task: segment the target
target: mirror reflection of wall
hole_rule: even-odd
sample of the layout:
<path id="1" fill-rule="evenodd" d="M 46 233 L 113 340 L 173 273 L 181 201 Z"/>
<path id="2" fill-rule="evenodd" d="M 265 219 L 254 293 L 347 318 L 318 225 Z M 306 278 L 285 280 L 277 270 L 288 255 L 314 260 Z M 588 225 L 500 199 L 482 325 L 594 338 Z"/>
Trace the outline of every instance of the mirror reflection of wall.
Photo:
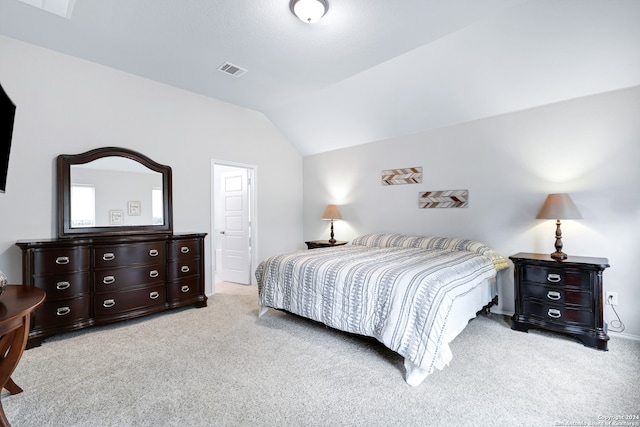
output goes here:
<path id="1" fill-rule="evenodd" d="M 120 157 L 108 157 L 80 165 L 72 165 L 71 170 L 71 228 L 88 227 L 154 225 L 163 224 L 162 193 L 162 174 L 151 170 L 133 160 Z M 113 222 L 113 212 L 122 211 L 121 220 Z"/>

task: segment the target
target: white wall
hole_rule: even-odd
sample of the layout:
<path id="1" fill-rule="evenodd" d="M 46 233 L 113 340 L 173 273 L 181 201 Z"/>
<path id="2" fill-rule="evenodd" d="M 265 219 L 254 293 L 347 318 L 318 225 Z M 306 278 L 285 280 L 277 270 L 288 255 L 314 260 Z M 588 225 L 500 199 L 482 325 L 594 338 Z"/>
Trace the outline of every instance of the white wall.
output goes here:
<path id="1" fill-rule="evenodd" d="M 604 289 L 619 292 L 620 305 L 616 308 L 626 326 L 626 333 L 640 338 L 640 286 L 635 268 L 640 249 L 640 87 L 593 96 L 427 132 L 382 141 L 304 158 L 304 240 L 329 238 L 328 223 L 319 219 L 327 203 L 339 204 L 343 220 L 335 223 L 336 239 L 346 240 L 367 232 L 392 232 L 473 238 L 487 243 L 506 257 L 518 252 L 551 253 L 554 249 L 554 221 L 535 220 L 535 216 L 548 193 L 569 192 L 583 215 L 583 221 L 563 221 L 564 250 L 571 255 L 606 257 L 612 266 L 604 272 Z M 468 189 L 470 201 L 467 209 L 417 209 L 419 191 Z M 380 183 L 381 169 L 423 166 L 423 184 L 382 187 Z M 500 279 L 500 311 L 513 314 L 513 279 L 510 271 Z M 605 306 L 605 320 L 616 319 L 610 307 Z"/>
<path id="2" fill-rule="evenodd" d="M 21 251 L 13 245 L 18 240 L 56 237 L 55 160 L 59 154 L 74 154 L 105 146 L 119 146 L 135 150 L 173 169 L 174 232 L 208 232 L 206 251 L 210 248 L 211 158 L 258 165 L 258 257 L 296 249 L 302 241 L 302 157 L 262 114 L 5 37 L 0 35 L 0 82 L 17 107 L 6 194 L 0 194 L 0 267 L 14 284 L 21 281 Z M 206 270 L 207 292 L 211 292 L 211 254 L 207 253 Z"/>

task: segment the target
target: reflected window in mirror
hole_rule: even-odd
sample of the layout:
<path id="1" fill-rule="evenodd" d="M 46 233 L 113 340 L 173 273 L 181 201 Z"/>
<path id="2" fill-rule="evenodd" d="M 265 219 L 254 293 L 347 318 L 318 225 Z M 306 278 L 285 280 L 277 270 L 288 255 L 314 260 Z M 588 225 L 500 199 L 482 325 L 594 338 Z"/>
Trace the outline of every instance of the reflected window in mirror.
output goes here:
<path id="1" fill-rule="evenodd" d="M 163 212 L 163 199 L 162 188 L 152 188 L 152 220 L 154 225 L 160 225 L 164 223 Z"/>
<path id="2" fill-rule="evenodd" d="M 71 221 L 71 227 L 91 227 L 95 226 L 95 187 L 92 185 L 72 184 L 71 189 L 71 210 L 72 214 Z"/>

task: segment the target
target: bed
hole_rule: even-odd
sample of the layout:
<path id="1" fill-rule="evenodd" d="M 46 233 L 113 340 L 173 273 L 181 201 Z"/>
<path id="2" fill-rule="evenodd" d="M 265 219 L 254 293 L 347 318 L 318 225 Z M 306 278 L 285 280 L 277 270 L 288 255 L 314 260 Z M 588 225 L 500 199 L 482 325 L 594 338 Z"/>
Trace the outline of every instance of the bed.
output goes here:
<path id="1" fill-rule="evenodd" d="M 449 344 L 478 312 L 497 303 L 496 272 L 508 267 L 507 261 L 484 243 L 466 239 L 390 234 L 369 234 L 355 238 L 348 245 L 289 253 L 270 257 L 261 262 L 256 271 L 259 291 L 260 317 L 271 308 L 285 311 L 320 322 L 330 327 L 347 332 L 372 337 L 403 357 L 406 372 L 405 379 L 408 384 L 417 386 L 436 369 L 443 369 L 453 359 Z"/>

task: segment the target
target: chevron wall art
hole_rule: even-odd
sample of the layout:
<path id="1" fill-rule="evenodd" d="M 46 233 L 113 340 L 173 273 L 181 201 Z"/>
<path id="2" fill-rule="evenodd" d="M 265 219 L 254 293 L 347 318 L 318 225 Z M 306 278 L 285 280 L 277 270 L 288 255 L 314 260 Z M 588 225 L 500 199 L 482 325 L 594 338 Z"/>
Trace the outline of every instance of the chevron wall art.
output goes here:
<path id="1" fill-rule="evenodd" d="M 407 168 L 387 170 L 383 170 L 381 174 L 381 182 L 383 186 L 393 185 L 422 183 L 422 167 L 410 167 L 412 168 Z"/>
<path id="2" fill-rule="evenodd" d="M 468 190 L 448 190 L 446 191 L 431 191 L 419 193 L 419 207 L 424 209 L 425 208 L 464 208 L 468 207 Z"/>

